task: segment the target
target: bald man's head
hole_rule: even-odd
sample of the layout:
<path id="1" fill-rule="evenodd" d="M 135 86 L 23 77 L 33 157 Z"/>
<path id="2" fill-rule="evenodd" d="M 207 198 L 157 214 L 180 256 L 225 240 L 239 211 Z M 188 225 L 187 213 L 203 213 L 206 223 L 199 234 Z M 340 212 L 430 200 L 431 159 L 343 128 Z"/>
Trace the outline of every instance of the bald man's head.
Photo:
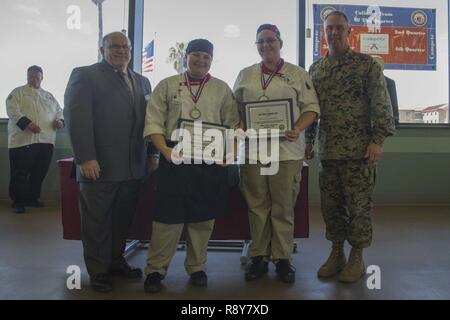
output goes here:
<path id="1" fill-rule="evenodd" d="M 106 61 L 116 69 L 125 72 L 131 59 L 131 43 L 127 36 L 121 32 L 114 32 L 109 34 L 108 34 L 103 38 L 102 45 L 100 49 L 103 56 Z"/>

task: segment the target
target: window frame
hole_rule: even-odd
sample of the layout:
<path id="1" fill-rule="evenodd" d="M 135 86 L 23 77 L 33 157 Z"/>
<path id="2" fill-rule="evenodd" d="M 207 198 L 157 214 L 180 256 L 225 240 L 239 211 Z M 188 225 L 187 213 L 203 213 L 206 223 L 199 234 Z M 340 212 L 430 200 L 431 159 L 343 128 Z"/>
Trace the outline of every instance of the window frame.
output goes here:
<path id="1" fill-rule="evenodd" d="M 143 47 L 144 8 L 144 0 L 129 0 L 128 13 L 128 35 L 131 41 L 133 48 L 132 56 L 133 56 L 130 66 L 135 71 L 139 73 L 141 72 L 141 54 Z M 304 68 L 306 60 L 306 7 L 307 5 L 306 0 L 297 0 L 297 4 L 298 46 L 298 65 Z M 439 124 L 401 123 L 396 120 L 396 127 L 408 129 L 412 128 L 425 129 L 440 129 L 445 128 L 450 129 L 450 111 L 447 114 L 449 124 Z M 448 19 L 447 23 L 448 31 L 448 46 L 450 50 L 450 0 L 447 0 Z M 448 90 L 449 94 L 448 103 L 450 106 L 450 60 L 448 66 L 449 87 Z M 0 123 L 6 123 L 10 120 L 7 118 L 0 118 Z"/>
<path id="2" fill-rule="evenodd" d="M 134 43 L 138 44 L 138 41 L 133 41 L 136 39 L 142 39 L 142 34 L 143 22 L 143 12 L 144 0 L 128 0 L 129 4 L 128 9 L 128 18 L 129 16 L 128 25 L 128 34 L 133 33 L 133 37 L 129 36 L 133 47 L 133 57 L 135 62 L 138 55 L 137 51 L 138 52 L 142 51 L 142 41 L 141 42 L 140 48 L 134 48 Z M 10 119 L 6 117 L 0 117 L 0 124 L 1 128 L 6 127 L 5 132 L 7 132 L 7 125 Z M 135 16 L 138 16 L 139 12 L 138 10 L 141 10 L 142 7 L 142 20 L 136 19 Z M 135 69 L 133 66 L 133 58 L 130 64 L 130 66 L 133 70 L 140 73 L 141 69 Z M 66 131 L 66 127 L 63 128 L 58 131 L 64 132 Z M 6 108 L 6 105 L 3 101 L 3 107 Z M 6 101 L 6 97 L 0 97 L 1 99 L 5 99 Z M 62 101 L 61 106 L 64 107 Z M 140 56 L 138 60 L 142 59 Z M 4 132 L 1 129 L 0 132 Z M 126 10 L 124 13 L 126 14 Z M 136 50 L 139 49 L 140 51 Z"/>
<path id="3" fill-rule="evenodd" d="M 307 0 L 298 0 L 297 10 L 298 14 L 298 63 L 301 67 L 305 67 L 306 59 L 306 15 L 308 11 L 306 9 L 307 4 Z M 450 109 L 447 114 L 448 119 L 448 123 L 446 124 L 441 123 L 437 124 L 406 123 L 401 123 L 396 120 L 395 122 L 396 128 L 403 129 L 401 128 L 410 129 L 412 128 L 417 129 L 444 129 L 442 128 L 450 129 Z M 448 46 L 450 51 L 450 0 L 447 0 L 448 20 L 447 18 L 448 38 Z M 450 56 L 448 56 L 449 61 L 448 66 L 449 87 L 448 88 L 448 100 L 447 102 L 450 108 Z"/>

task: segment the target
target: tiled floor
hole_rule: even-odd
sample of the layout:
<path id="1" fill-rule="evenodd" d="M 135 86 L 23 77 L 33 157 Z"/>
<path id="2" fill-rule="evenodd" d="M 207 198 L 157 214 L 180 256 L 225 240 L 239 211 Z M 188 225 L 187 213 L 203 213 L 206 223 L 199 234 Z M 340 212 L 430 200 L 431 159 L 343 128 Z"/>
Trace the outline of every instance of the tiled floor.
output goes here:
<path id="1" fill-rule="evenodd" d="M 96 293 L 90 289 L 82 257 L 81 242 L 62 240 L 62 227 L 59 208 L 55 205 L 44 209 L 34 209 L 23 215 L 12 214 L 8 203 L 0 203 L 0 299 L 182 299 L 197 300 L 216 299 L 220 300 L 261 299 L 289 300 L 306 299 L 450 299 L 450 207 L 377 207 L 374 211 L 374 241 L 372 246 L 364 252 L 366 266 L 377 265 L 381 271 L 381 290 L 370 290 L 367 286 L 368 275 L 357 283 L 349 285 L 338 283 L 336 279 L 321 280 L 316 277 L 316 271 L 329 252 L 329 244 L 324 238 L 324 228 L 319 209 L 314 207 L 310 211 L 311 238 L 297 240 L 299 249 L 292 259 L 297 269 L 296 284 L 288 285 L 280 282 L 276 279 L 273 264 L 267 277 L 256 282 L 248 283 L 244 281 L 244 273 L 240 263 L 240 252 L 210 251 L 208 262 L 209 287 L 204 289 L 193 288 L 188 283 L 188 278 L 183 267 L 184 251 L 177 252 L 164 284 L 165 288 L 161 293 L 154 295 L 145 294 L 143 290 L 143 280 L 131 281 L 115 279 L 115 291 L 107 294 Z M 67 266 L 78 265 L 82 271 L 82 289 L 70 291 L 66 288 Z M 147 251 L 143 248 L 137 250 L 128 257 L 131 264 L 144 267 Z"/>

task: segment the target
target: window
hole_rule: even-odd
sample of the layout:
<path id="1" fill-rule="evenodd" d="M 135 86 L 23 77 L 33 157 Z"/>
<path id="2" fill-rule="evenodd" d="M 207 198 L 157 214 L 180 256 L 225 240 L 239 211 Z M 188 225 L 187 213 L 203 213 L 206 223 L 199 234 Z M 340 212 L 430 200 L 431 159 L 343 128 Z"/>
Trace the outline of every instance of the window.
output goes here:
<path id="1" fill-rule="evenodd" d="M 282 55 L 285 60 L 295 64 L 297 60 L 297 0 L 280 0 L 272 5 L 261 6 L 260 0 L 235 0 L 221 1 L 199 0 L 184 1 L 172 0 L 146 0 L 145 4 L 144 27 L 144 47 L 153 40 L 155 53 L 153 72 L 143 74 L 149 78 L 154 87 L 162 79 L 177 73 L 172 64 L 167 62 L 170 48 L 181 42 L 186 43 L 195 38 L 205 38 L 212 42 L 215 46 L 213 63 L 210 71 L 212 75 L 225 81 L 232 87 L 240 70 L 248 66 L 260 62 L 260 58 L 255 45 L 256 31 L 259 25 L 265 23 L 275 24 L 279 27 L 284 44 Z"/>
<path id="2" fill-rule="evenodd" d="M 2 49 L 0 53 L 0 66 L 3 74 L 0 80 L 0 98 L 2 102 L 0 110 L 0 118 L 7 118 L 4 101 L 13 89 L 26 83 L 26 70 L 31 65 L 40 65 L 44 71 L 44 80 L 41 87 L 51 92 L 62 106 L 64 92 L 70 73 L 74 67 L 93 64 L 98 60 L 98 8 L 92 1 L 84 0 L 60 0 L 56 1 L 40 0 L 11 0 L 0 2 L 0 27 L 2 31 Z M 128 0 L 105 0 L 101 6 L 103 15 L 103 34 L 124 29 L 128 22 Z"/>
<path id="3" fill-rule="evenodd" d="M 352 6 L 354 10 L 365 11 L 371 6 L 372 16 L 362 14 L 354 15 L 361 20 L 364 16 L 368 19 L 379 14 L 384 21 L 379 29 L 373 27 L 370 33 L 366 25 L 358 26 L 359 22 L 349 16 L 351 24 L 361 31 L 361 36 L 351 44 L 360 47 L 354 49 L 367 50 L 368 41 L 364 42 L 371 35 L 375 35 L 373 43 L 380 46 L 372 51 L 379 50 L 381 56 L 388 60 L 401 55 L 393 53 L 403 50 L 413 53 L 419 50 L 426 50 L 424 56 L 428 58 L 425 62 L 421 61 L 413 67 L 411 61 L 403 60 L 408 65 L 402 64 L 401 60 L 389 63 L 385 69 L 385 75 L 396 82 L 400 123 L 434 123 L 438 124 L 449 123 L 449 89 L 448 24 L 448 0 L 442 0 L 378 0 L 374 1 L 368 0 L 363 1 L 347 0 L 332 1 L 326 0 L 306 0 L 306 27 L 311 30 L 311 37 L 306 40 L 306 69 L 312 64 L 314 55 L 314 30 L 316 22 L 314 20 L 314 5 L 320 5 L 322 10 L 328 5 L 335 8 L 341 5 Z M 400 44 L 393 38 L 397 36 L 392 32 L 401 33 L 402 30 L 418 33 L 410 33 L 409 44 L 404 41 Z M 428 29 L 433 18 L 433 8 L 435 16 L 435 34 Z M 409 59 L 414 55 L 403 55 L 403 59 Z M 413 23 L 416 27 L 412 28 L 406 26 Z M 376 11 L 376 6 L 381 7 L 381 12 Z M 354 8 L 360 6 L 365 8 Z M 389 26 L 393 28 L 385 28 Z"/>

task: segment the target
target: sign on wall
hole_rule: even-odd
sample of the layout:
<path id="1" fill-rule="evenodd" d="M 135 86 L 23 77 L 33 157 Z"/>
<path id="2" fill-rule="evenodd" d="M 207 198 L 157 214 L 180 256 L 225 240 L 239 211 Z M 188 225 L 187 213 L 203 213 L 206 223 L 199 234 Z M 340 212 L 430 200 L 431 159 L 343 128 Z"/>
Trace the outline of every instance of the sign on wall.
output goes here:
<path id="1" fill-rule="evenodd" d="M 338 10 L 346 14 L 352 27 L 352 31 L 349 38 L 350 46 L 353 50 L 364 53 L 383 57 L 386 69 L 423 70 L 436 70 L 436 9 L 428 9 L 369 6 L 337 5 L 329 5 L 314 5 L 314 62 L 326 55 L 328 49 L 323 28 L 323 20 L 330 12 Z"/>

